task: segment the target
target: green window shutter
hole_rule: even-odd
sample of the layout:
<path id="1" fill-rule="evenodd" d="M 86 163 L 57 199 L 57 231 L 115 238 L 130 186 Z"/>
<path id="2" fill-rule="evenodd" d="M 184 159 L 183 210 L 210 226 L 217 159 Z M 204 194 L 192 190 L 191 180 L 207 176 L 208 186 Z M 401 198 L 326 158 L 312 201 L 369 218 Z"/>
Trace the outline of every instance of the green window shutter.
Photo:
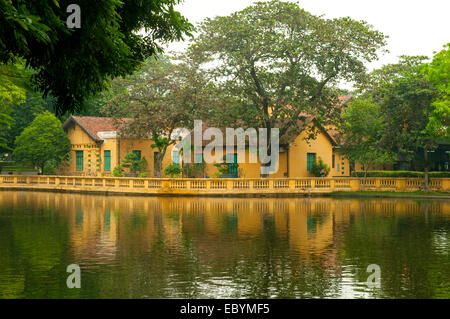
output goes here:
<path id="1" fill-rule="evenodd" d="M 172 153 L 172 155 L 173 165 L 178 166 L 179 166 L 179 151 L 174 150 Z"/>
<path id="2" fill-rule="evenodd" d="M 195 158 L 194 162 L 195 164 L 199 164 L 203 163 L 203 153 L 199 153 L 201 154 L 195 154 Z"/>
<path id="3" fill-rule="evenodd" d="M 79 171 L 83 171 L 83 161 L 84 163 L 83 156 L 83 151 L 76 151 L 76 170 Z"/>
<path id="4" fill-rule="evenodd" d="M 138 160 L 141 160 L 141 151 L 139 150 L 133 150 L 132 152 L 137 156 Z"/>
<path id="5" fill-rule="evenodd" d="M 307 170 L 310 171 L 311 171 L 313 164 L 314 163 L 316 154 L 314 153 L 307 153 Z"/>
<path id="6" fill-rule="evenodd" d="M 111 170 L 111 151 L 107 150 L 105 150 L 104 153 L 104 168 L 105 172 L 110 172 Z"/>
<path id="7" fill-rule="evenodd" d="M 233 155 L 233 163 L 229 163 L 228 166 L 228 170 L 230 174 L 237 178 L 238 176 L 238 155 L 239 154 L 235 153 Z"/>

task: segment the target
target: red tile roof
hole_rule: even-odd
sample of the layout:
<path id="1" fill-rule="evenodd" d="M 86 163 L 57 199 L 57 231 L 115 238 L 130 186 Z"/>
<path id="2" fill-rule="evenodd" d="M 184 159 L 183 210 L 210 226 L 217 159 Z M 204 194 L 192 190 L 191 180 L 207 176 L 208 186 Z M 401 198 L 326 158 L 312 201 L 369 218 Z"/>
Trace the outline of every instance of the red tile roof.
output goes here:
<path id="1" fill-rule="evenodd" d="M 79 125 L 93 140 L 98 141 L 103 140 L 98 136 L 98 132 L 112 131 L 116 132 L 120 130 L 116 125 L 113 118 L 107 117 L 78 116 L 72 116 L 63 124 L 63 128 L 66 129 L 73 123 L 75 123 Z M 124 120 L 131 120 L 129 119 L 121 119 Z"/>

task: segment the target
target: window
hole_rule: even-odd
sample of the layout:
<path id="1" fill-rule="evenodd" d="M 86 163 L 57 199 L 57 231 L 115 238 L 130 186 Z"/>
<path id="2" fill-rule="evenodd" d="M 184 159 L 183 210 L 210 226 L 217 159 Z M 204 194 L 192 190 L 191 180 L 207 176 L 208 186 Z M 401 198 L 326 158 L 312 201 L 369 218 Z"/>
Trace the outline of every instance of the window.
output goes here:
<path id="1" fill-rule="evenodd" d="M 314 153 L 307 153 L 307 170 L 310 171 L 311 171 L 314 161 L 315 163 L 316 154 Z"/>
<path id="2" fill-rule="evenodd" d="M 199 164 L 203 163 L 203 153 L 199 153 L 201 154 L 197 154 L 193 155 L 195 156 L 194 162 L 195 164 Z"/>
<path id="3" fill-rule="evenodd" d="M 83 151 L 76 151 L 76 170 L 79 171 L 83 171 Z"/>
<path id="4" fill-rule="evenodd" d="M 335 168 L 335 155 L 332 155 L 332 168 Z"/>
<path id="5" fill-rule="evenodd" d="M 133 150 L 132 153 L 136 155 L 139 161 L 140 159 L 141 161 L 141 151 L 139 150 Z"/>
<path id="6" fill-rule="evenodd" d="M 104 168 L 105 172 L 110 172 L 111 170 L 111 151 L 109 150 L 105 150 L 104 153 Z"/>
<path id="7" fill-rule="evenodd" d="M 179 151 L 175 150 L 172 153 L 172 157 L 173 165 L 177 166 L 178 168 L 179 164 Z"/>

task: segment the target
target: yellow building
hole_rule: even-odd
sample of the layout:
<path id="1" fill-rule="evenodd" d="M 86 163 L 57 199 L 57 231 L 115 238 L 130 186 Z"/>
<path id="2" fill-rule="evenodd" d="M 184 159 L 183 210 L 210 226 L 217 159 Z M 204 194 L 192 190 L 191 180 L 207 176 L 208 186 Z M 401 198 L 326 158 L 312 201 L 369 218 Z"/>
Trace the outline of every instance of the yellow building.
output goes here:
<path id="1" fill-rule="evenodd" d="M 106 176 L 111 174 L 115 167 L 121 163 L 127 153 L 133 152 L 141 158 L 145 158 L 148 163 L 147 173 L 149 177 L 154 177 L 154 155 L 156 151 L 151 146 L 154 142 L 150 139 L 133 139 L 120 137 L 118 131 L 111 118 L 82 116 L 72 116 L 64 123 L 63 127 L 67 133 L 72 145 L 72 150 L 69 163 L 63 170 L 63 174 L 71 175 Z M 350 176 L 350 170 L 349 163 L 343 156 L 339 154 L 336 142 L 332 136 L 333 131 L 317 125 L 316 138 L 307 140 L 305 139 L 307 135 L 306 131 L 286 142 L 280 144 L 279 167 L 278 171 L 269 177 L 280 178 L 287 177 L 291 178 L 312 176 L 309 170 L 311 163 L 320 157 L 331 169 L 329 176 Z M 258 158 L 258 163 L 249 163 L 249 152 L 247 148 L 245 163 L 239 163 L 236 172 L 236 177 L 249 178 L 259 178 L 261 166 Z M 166 153 L 163 162 L 163 169 L 173 163 L 172 152 L 174 148 L 170 147 Z M 214 177 L 218 170 L 215 165 L 210 163 L 205 165 L 205 176 Z M 182 166 L 182 156 L 179 155 L 178 163 Z M 223 154 L 227 152 L 224 147 Z M 237 155 L 237 149 L 233 152 Z"/>
<path id="2" fill-rule="evenodd" d="M 112 118 L 83 116 L 71 116 L 63 125 L 64 130 L 66 131 L 71 142 L 72 148 L 69 164 L 64 168 L 62 173 L 72 175 L 86 175 L 91 176 L 110 175 L 116 166 L 117 166 L 125 159 L 125 155 L 132 152 L 136 154 L 140 159 L 145 158 L 148 163 L 147 173 L 150 177 L 154 175 L 154 153 L 158 151 L 154 149 L 150 146 L 154 143 L 151 139 L 141 139 L 121 138 Z M 172 162 L 170 148 L 163 159 L 163 168 Z"/>

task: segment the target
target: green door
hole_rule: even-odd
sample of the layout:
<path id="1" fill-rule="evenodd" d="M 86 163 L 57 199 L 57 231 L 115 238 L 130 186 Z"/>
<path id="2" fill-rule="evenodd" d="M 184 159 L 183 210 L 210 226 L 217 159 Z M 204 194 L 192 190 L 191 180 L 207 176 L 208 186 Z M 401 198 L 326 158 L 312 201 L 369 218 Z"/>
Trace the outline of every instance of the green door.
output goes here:
<path id="1" fill-rule="evenodd" d="M 233 163 L 229 163 L 228 165 L 228 169 L 230 176 L 231 174 L 233 178 L 237 178 L 238 176 L 238 157 L 237 159 L 238 154 L 236 153 L 234 154 L 233 155 Z"/>
<path id="2" fill-rule="evenodd" d="M 83 161 L 84 163 L 83 156 L 83 151 L 76 151 L 76 170 L 79 171 L 83 171 Z"/>
<path id="3" fill-rule="evenodd" d="M 105 150 L 104 153 L 104 168 L 105 172 L 110 172 L 111 170 L 111 151 L 107 150 Z"/>

